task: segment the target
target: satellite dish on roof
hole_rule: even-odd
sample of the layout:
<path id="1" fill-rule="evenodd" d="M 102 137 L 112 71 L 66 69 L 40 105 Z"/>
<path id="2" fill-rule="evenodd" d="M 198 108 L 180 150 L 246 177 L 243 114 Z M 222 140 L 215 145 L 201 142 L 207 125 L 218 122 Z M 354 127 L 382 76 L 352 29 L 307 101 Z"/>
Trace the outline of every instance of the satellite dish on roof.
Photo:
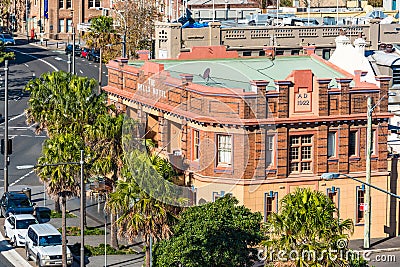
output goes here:
<path id="1" fill-rule="evenodd" d="M 206 68 L 202 76 L 200 76 L 204 79 L 208 79 L 206 80 L 208 81 L 210 77 L 210 68 Z"/>

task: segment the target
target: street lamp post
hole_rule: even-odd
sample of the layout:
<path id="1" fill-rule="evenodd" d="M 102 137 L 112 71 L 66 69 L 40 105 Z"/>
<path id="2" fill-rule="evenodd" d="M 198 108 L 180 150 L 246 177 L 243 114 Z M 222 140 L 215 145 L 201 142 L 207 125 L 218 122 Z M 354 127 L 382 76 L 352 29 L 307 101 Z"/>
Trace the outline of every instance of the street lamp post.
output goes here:
<path id="1" fill-rule="evenodd" d="M 49 164 L 33 165 L 27 165 L 17 166 L 16 168 L 21 170 L 22 169 L 31 169 L 39 167 L 50 166 L 72 165 L 80 165 L 80 177 L 81 189 L 80 210 L 81 216 L 80 220 L 81 234 L 80 258 L 80 266 L 83 267 L 85 266 L 84 247 L 84 228 L 85 206 L 85 194 L 84 169 L 84 150 L 80 150 L 80 161 L 78 162 L 66 162 Z M 67 255 L 61 255 L 64 257 Z"/>
<path id="2" fill-rule="evenodd" d="M 105 209 L 104 212 L 104 216 L 105 220 L 104 231 L 105 232 L 104 237 L 104 247 L 105 251 L 104 256 L 104 263 L 105 265 L 103 266 L 107 267 L 107 213 Z"/>
<path id="3" fill-rule="evenodd" d="M 378 187 L 366 182 L 364 182 L 358 179 L 346 174 L 334 173 L 324 173 L 321 175 L 321 179 L 328 181 L 332 180 L 337 179 L 341 176 L 351 179 L 359 183 L 366 185 L 366 186 L 374 189 L 389 195 L 395 198 L 400 199 L 400 196 L 390 192 Z"/>
<path id="4" fill-rule="evenodd" d="M 367 145 L 366 168 L 366 183 L 371 184 L 371 164 L 372 132 L 372 114 L 373 110 L 372 103 L 372 98 L 368 96 L 367 101 Z M 369 250 L 370 246 L 370 240 L 371 218 L 371 189 L 368 185 L 365 192 L 364 209 L 364 218 L 365 222 L 364 231 L 364 248 Z"/>
<path id="5" fill-rule="evenodd" d="M 72 21 L 71 25 L 72 29 L 72 74 L 75 74 L 75 34 L 74 19 L 74 11 L 72 8 L 71 13 Z"/>
<path id="6" fill-rule="evenodd" d="M 8 69 L 9 71 L 8 64 L 8 60 L 5 60 L 5 65 L 4 69 L 5 73 L 5 92 L 4 105 L 5 109 L 4 114 L 5 118 L 4 127 L 4 175 L 4 192 L 8 192 L 8 166 L 9 162 L 8 149 Z"/>
<path id="7" fill-rule="evenodd" d="M 371 183 L 371 179 L 366 178 L 366 182 L 364 182 L 358 179 L 346 174 L 334 173 L 324 173 L 321 175 L 321 179 L 326 180 L 331 180 L 339 178 L 341 175 L 351 179 L 362 184 L 366 185 L 366 192 L 372 188 L 389 195 L 395 198 L 400 199 L 400 196 L 373 185 Z M 370 200 L 365 199 L 364 220 L 365 220 L 364 229 L 364 249 L 366 249 L 370 248 L 370 226 L 371 228 L 370 219 L 371 213 Z M 369 220 L 367 222 L 367 216 L 369 216 Z M 365 212 L 368 211 L 368 214 Z M 370 194 L 369 192 L 369 196 L 370 198 Z M 367 193 L 366 196 L 367 198 Z"/>
<path id="8" fill-rule="evenodd" d="M 72 24 L 72 44 L 73 42 L 72 47 L 72 74 L 75 74 L 75 28 L 73 22 Z"/>
<path id="9" fill-rule="evenodd" d="M 28 0 L 26 0 L 25 3 L 25 16 L 26 24 L 25 22 L 26 30 L 27 40 L 29 44 L 29 32 L 28 17 Z"/>
<path id="10" fill-rule="evenodd" d="M 71 73 L 71 56 L 72 55 L 68 54 L 68 58 L 67 62 L 68 66 L 68 73 Z"/>
<path id="11" fill-rule="evenodd" d="M 330 173 L 326 173 L 321 176 L 322 179 L 327 179 L 338 178 L 339 175 L 343 175 L 354 180 L 363 184 L 367 185 L 365 190 L 364 209 L 364 249 L 370 249 L 370 245 L 371 213 L 371 188 L 373 188 L 397 198 L 400 198 L 400 197 L 396 195 L 385 190 L 379 188 L 375 186 L 371 185 L 371 165 L 372 143 L 372 113 L 375 108 L 385 96 L 384 95 L 373 107 L 372 102 L 372 98 L 370 97 L 367 98 L 367 135 L 366 172 L 366 182 L 363 182 L 350 176 L 344 174 Z"/>

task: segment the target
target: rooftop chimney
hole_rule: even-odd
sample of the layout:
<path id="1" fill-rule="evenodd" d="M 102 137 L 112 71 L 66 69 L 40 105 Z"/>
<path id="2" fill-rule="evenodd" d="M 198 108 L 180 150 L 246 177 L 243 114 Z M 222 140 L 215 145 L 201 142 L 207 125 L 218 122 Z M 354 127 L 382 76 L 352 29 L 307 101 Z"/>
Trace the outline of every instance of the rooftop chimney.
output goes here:
<path id="1" fill-rule="evenodd" d="M 357 39 L 355 39 L 354 44 L 355 47 L 357 51 L 360 55 L 365 56 L 365 52 L 366 42 L 362 37 L 362 33 L 359 33 L 359 35 Z"/>

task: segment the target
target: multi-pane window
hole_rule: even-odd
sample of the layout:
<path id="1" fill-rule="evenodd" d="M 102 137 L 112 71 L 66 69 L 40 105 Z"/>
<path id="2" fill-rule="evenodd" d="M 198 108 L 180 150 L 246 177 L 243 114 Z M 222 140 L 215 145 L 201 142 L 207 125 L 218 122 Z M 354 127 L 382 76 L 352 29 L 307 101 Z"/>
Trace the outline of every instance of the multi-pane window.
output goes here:
<path id="1" fill-rule="evenodd" d="M 275 140 L 274 135 L 267 135 L 266 140 L 266 167 L 273 166 L 274 164 L 275 142 Z"/>
<path id="2" fill-rule="evenodd" d="M 264 218 L 264 222 L 265 220 L 266 222 L 268 217 L 273 211 L 274 213 L 273 208 L 274 197 L 271 196 L 266 194 L 265 197 L 265 205 L 264 210 L 265 208 L 264 212 L 265 214 Z"/>
<path id="3" fill-rule="evenodd" d="M 60 0 L 58 1 L 59 5 L 59 8 L 64 8 L 64 0 Z"/>
<path id="4" fill-rule="evenodd" d="M 67 32 L 72 32 L 72 19 L 67 19 Z"/>
<path id="5" fill-rule="evenodd" d="M 217 156 L 218 164 L 225 165 L 231 165 L 232 163 L 232 136 L 230 135 L 218 135 L 217 138 L 217 147 L 218 151 L 217 152 Z"/>
<path id="6" fill-rule="evenodd" d="M 349 138 L 349 156 L 357 156 L 358 154 L 358 148 L 357 150 L 358 144 L 358 132 L 356 131 L 350 131 Z"/>
<path id="7" fill-rule="evenodd" d="M 66 0 L 66 8 L 68 9 L 72 8 L 72 0 Z"/>
<path id="8" fill-rule="evenodd" d="M 65 32 L 65 24 L 64 19 L 59 19 L 59 22 L 58 27 L 59 25 L 58 29 L 58 32 Z"/>
<path id="9" fill-rule="evenodd" d="M 89 0 L 88 3 L 88 8 L 91 8 L 100 7 L 100 0 Z"/>
<path id="10" fill-rule="evenodd" d="M 357 188 L 357 209 L 356 215 L 357 213 L 356 222 L 357 223 L 363 221 L 364 215 L 364 211 L 366 207 L 365 206 L 365 200 L 364 196 L 365 192 L 362 188 L 358 187 Z"/>
<path id="11" fill-rule="evenodd" d="M 312 163 L 312 135 L 306 135 L 304 136 L 294 136 L 290 137 L 290 149 L 289 153 L 290 163 L 290 172 L 307 172 L 311 171 Z"/>
<path id="12" fill-rule="evenodd" d="M 336 155 L 336 132 L 329 132 L 328 135 L 328 157 L 335 157 Z"/>
<path id="13" fill-rule="evenodd" d="M 193 130 L 193 160 L 196 160 L 200 158 L 200 134 L 198 130 Z"/>

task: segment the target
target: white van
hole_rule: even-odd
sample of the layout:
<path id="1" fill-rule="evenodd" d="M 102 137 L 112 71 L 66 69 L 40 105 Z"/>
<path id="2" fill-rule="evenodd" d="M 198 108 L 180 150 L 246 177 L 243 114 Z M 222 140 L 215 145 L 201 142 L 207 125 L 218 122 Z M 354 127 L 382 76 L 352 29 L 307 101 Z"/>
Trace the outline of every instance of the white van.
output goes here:
<path id="1" fill-rule="evenodd" d="M 26 254 L 26 258 L 28 261 L 32 259 L 36 261 L 36 266 L 62 266 L 62 236 L 58 230 L 54 226 L 50 224 L 36 224 L 29 226 L 25 240 L 26 240 L 25 246 Z M 72 254 L 67 246 L 67 262 L 68 266 L 72 265 L 73 259 Z"/>

